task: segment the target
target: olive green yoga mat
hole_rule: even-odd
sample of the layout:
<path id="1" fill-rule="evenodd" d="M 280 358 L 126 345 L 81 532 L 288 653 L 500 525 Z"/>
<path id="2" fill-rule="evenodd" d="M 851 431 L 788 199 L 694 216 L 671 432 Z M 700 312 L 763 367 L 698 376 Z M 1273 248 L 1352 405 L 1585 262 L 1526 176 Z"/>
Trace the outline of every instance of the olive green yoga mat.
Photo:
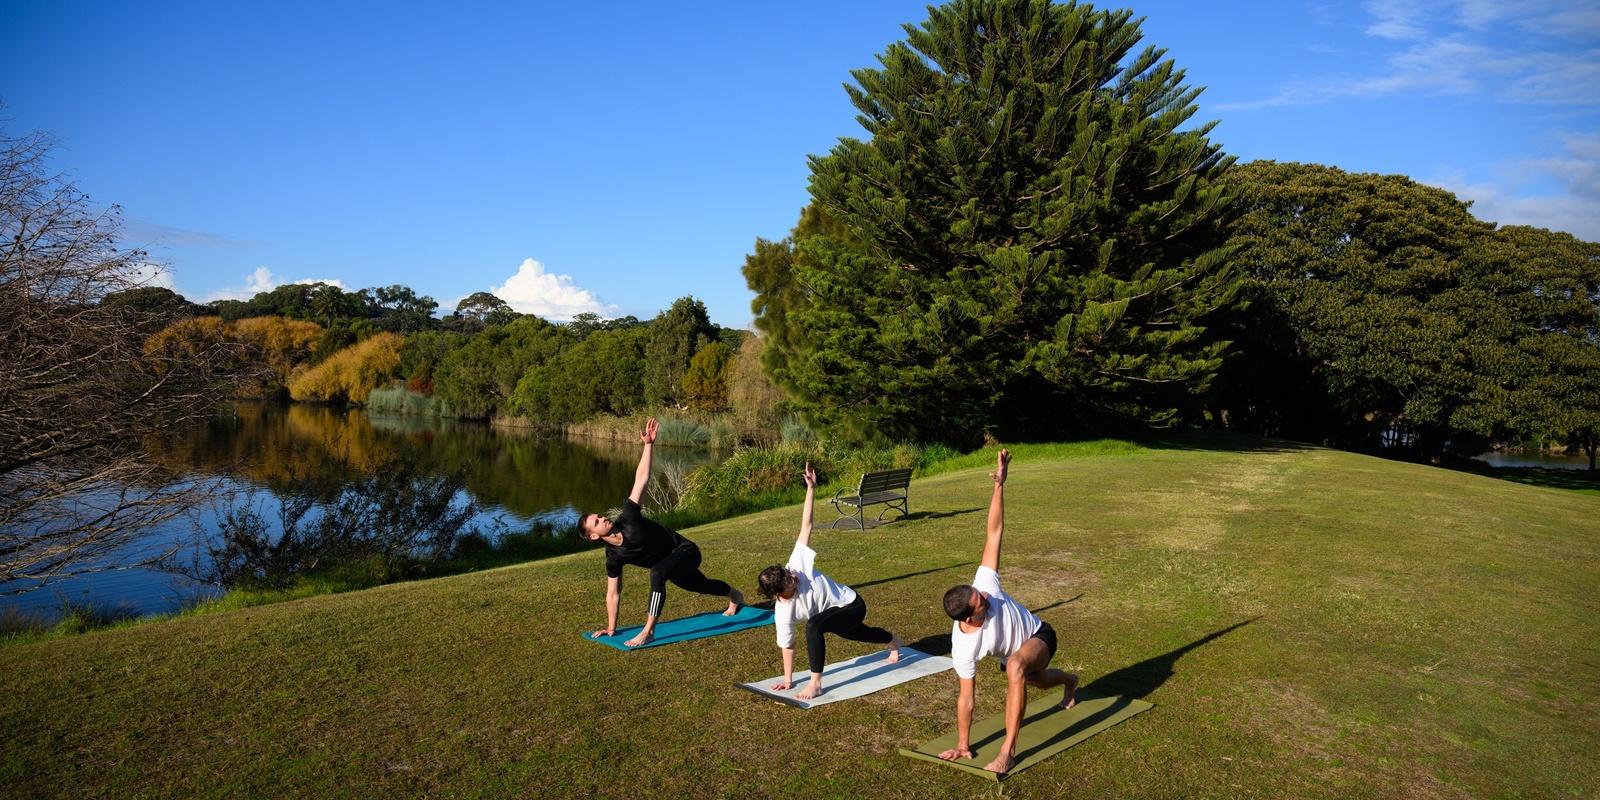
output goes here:
<path id="1" fill-rule="evenodd" d="M 972 723 L 969 743 L 975 755 L 974 759 L 942 760 L 937 754 L 956 746 L 958 733 L 954 731 L 912 749 L 899 749 L 902 755 L 960 769 L 996 781 L 1019 772 L 1103 731 L 1153 707 L 1150 703 L 1118 697 L 1096 697 L 1080 692 L 1077 704 L 1071 709 L 1059 709 L 1060 691 L 1054 690 L 1028 705 L 1018 739 L 1014 765 L 1005 776 L 982 769 L 998 755 L 1005 736 L 1004 714 Z"/>

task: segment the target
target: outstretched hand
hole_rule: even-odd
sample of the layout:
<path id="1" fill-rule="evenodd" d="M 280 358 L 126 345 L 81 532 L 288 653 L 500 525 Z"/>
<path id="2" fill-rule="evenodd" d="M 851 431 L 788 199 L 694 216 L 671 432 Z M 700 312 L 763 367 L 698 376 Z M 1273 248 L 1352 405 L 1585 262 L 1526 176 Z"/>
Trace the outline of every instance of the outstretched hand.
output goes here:
<path id="1" fill-rule="evenodd" d="M 656 418 L 650 418 L 647 422 L 644 429 L 640 434 L 642 444 L 650 445 L 654 443 L 657 437 L 658 429 L 658 424 Z"/>
<path id="2" fill-rule="evenodd" d="M 808 489 L 814 489 L 818 483 L 818 477 L 814 468 L 808 461 L 805 465 L 804 470 L 804 477 L 805 483 Z"/>
<path id="3" fill-rule="evenodd" d="M 1007 477 L 1008 469 L 1011 458 L 1011 455 L 1008 449 L 1001 449 L 997 455 L 997 471 L 989 473 L 998 485 L 1003 485 Z"/>

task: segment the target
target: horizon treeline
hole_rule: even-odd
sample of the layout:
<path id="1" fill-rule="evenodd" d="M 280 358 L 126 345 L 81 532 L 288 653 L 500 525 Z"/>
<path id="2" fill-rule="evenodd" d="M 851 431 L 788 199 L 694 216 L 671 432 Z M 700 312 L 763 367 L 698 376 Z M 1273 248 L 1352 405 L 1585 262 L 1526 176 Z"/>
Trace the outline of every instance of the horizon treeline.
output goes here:
<path id="1" fill-rule="evenodd" d="M 367 404 L 375 391 L 406 394 L 384 409 L 470 419 L 515 417 L 534 424 L 563 425 L 666 408 L 711 414 L 732 411 L 748 427 L 775 426 L 782 420 L 781 393 L 759 370 L 761 342 L 748 332 L 712 324 L 702 301 L 688 295 L 678 299 L 654 319 L 604 318 L 585 312 L 562 324 L 513 311 L 503 300 L 483 291 L 467 297 L 448 316 L 433 317 L 437 302 L 401 285 L 352 291 L 324 283 L 283 285 L 246 301 L 226 300 L 198 305 L 165 288 L 144 287 L 109 295 L 104 303 L 175 321 L 150 335 L 146 353 L 173 356 L 208 343 L 227 342 L 260 367 L 258 380 L 240 387 L 241 396 L 295 401 Z"/>

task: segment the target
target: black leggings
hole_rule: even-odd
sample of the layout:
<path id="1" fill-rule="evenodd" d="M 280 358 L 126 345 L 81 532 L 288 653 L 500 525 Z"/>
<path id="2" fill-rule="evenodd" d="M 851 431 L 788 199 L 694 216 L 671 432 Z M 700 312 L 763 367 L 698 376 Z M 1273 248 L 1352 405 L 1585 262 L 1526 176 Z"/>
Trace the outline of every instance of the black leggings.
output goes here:
<path id="1" fill-rule="evenodd" d="M 650 568 L 651 595 L 648 616 L 654 618 L 660 616 L 664 607 L 665 585 L 669 580 L 681 588 L 701 594 L 727 596 L 731 594 L 731 588 L 726 582 L 710 579 L 699 570 L 702 558 L 698 547 L 692 543 L 684 543 Z"/>
<path id="2" fill-rule="evenodd" d="M 826 664 L 824 634 L 833 633 L 848 640 L 870 643 L 886 644 L 892 641 L 893 635 L 885 629 L 865 625 L 866 604 L 858 593 L 856 598 L 847 605 L 830 608 L 811 617 L 807 625 L 807 641 L 810 672 L 821 674 Z"/>

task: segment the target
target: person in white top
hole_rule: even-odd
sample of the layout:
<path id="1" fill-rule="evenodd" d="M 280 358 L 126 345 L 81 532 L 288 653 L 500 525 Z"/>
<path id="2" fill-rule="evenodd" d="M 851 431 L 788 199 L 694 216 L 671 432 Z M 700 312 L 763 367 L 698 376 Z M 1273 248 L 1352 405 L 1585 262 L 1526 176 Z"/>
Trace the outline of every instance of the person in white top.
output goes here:
<path id="1" fill-rule="evenodd" d="M 853 589 L 835 582 L 814 568 L 816 554 L 809 546 L 817 474 L 808 462 L 804 474 L 807 490 L 798 540 L 787 564 L 768 567 L 758 577 L 760 593 L 774 601 L 776 635 L 783 659 L 784 679 L 770 687 L 775 690 L 787 690 L 793 686 L 794 630 L 796 624 L 805 622 L 811 680 L 796 697 L 802 700 L 813 699 L 823 693 L 822 674 L 826 663 L 824 634 L 833 633 L 849 640 L 890 645 L 889 663 L 899 661 L 900 637 L 884 629 L 865 625 L 866 603 Z"/>
<path id="2" fill-rule="evenodd" d="M 957 712 L 958 746 L 939 754 L 945 760 L 975 757 L 970 747 L 970 731 L 975 698 L 976 662 L 994 654 L 1008 677 L 1005 717 L 1006 735 L 999 755 L 984 769 L 1003 774 L 1013 766 L 1017 739 L 1026 706 L 1026 687 L 1047 688 L 1065 686 L 1061 708 L 1074 706 L 1078 676 L 1048 666 L 1058 646 L 1054 630 L 1000 589 L 998 570 L 1004 524 L 1004 486 L 1010 460 L 1009 450 L 999 451 L 987 524 L 987 537 L 980 564 L 972 584 L 953 587 L 944 596 L 944 608 L 953 621 L 951 654 L 959 683 Z"/>

